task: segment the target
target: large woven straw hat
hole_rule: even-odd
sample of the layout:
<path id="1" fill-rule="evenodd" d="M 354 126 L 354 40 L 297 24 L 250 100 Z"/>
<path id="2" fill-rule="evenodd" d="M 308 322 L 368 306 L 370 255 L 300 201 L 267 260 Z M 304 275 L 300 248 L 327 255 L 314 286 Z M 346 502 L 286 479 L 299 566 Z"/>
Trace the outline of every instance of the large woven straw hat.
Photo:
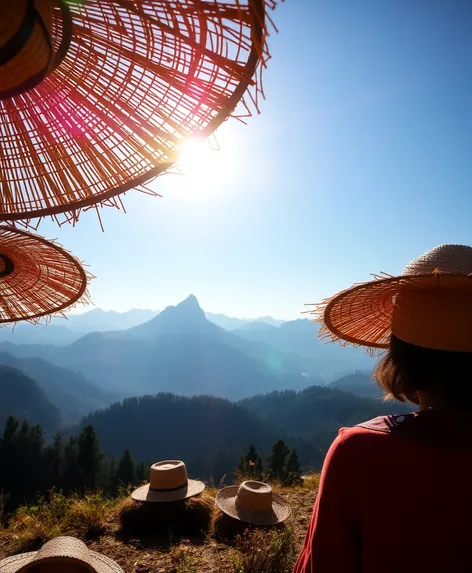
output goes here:
<path id="1" fill-rule="evenodd" d="M 172 502 L 186 499 L 201 494 L 206 487 L 202 481 L 188 479 L 185 462 L 177 460 L 168 460 L 156 463 L 151 466 L 149 484 L 143 486 L 132 492 L 131 496 L 135 501 L 148 502 Z"/>
<path id="2" fill-rule="evenodd" d="M 60 312 L 78 302 L 87 302 L 87 283 L 90 276 L 84 269 L 79 261 L 60 246 L 37 235 L 6 226 L 0 226 L 0 323 L 9 323 L 23 320 L 36 321 L 44 316 Z"/>
<path id="3" fill-rule="evenodd" d="M 275 8 L 276 0 L 86 0 L 74 2 L 63 0 L 0 0 L 0 201 L 2 206 L 0 220 L 22 220 L 66 213 L 65 220 L 75 221 L 82 209 L 98 204 L 120 206 L 119 194 L 134 188 L 156 195 L 145 184 L 177 162 L 179 147 L 187 136 L 207 137 L 234 112 L 239 119 L 248 116 L 257 106 L 261 91 L 260 72 L 267 59 L 267 9 Z"/>
<path id="4" fill-rule="evenodd" d="M 275 525 L 284 521 L 290 516 L 291 510 L 287 501 L 281 496 L 273 492 L 271 487 L 267 484 L 256 481 L 246 481 L 237 486 L 231 486 L 221 489 L 218 493 L 216 499 L 216 505 L 226 514 L 233 518 L 246 523 L 263 526 Z"/>
<path id="5" fill-rule="evenodd" d="M 400 276 L 376 275 L 373 281 L 355 285 L 316 306 L 313 313 L 323 325 L 319 336 L 372 348 L 387 348 L 392 334 L 405 342 L 425 348 L 448 351 L 472 352 L 472 247 L 459 245 L 443 245 L 435 248 L 409 263 Z"/>
<path id="6" fill-rule="evenodd" d="M 75 537 L 57 537 L 44 544 L 40 551 L 25 553 L 13 556 L 0 561 L 0 573 L 22 573 L 26 572 L 37 573 L 43 573 L 63 571 L 69 573 L 123 573 L 121 567 L 114 561 L 97 552 L 90 551 L 84 543 Z"/>

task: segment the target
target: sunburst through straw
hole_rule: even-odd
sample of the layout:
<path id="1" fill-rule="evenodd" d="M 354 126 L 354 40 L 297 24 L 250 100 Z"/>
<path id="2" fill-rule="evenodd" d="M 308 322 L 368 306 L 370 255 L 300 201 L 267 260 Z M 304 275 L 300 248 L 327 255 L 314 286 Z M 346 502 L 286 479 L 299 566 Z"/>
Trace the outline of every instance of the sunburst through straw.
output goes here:
<path id="1" fill-rule="evenodd" d="M 49 0 L 51 22 L 42 27 L 50 31 L 50 42 L 56 51 L 48 75 L 38 84 L 17 95 L 0 100 L 0 221 L 25 221 L 51 215 L 59 222 L 75 222 L 83 209 L 99 204 L 121 207 L 118 195 L 134 188 L 146 187 L 147 183 L 173 166 L 183 140 L 190 136 L 207 137 L 231 115 L 242 120 L 256 110 L 262 93 L 261 73 L 269 57 L 267 46 L 269 10 L 275 8 L 277 0 L 213 0 L 89 0 L 68 4 L 61 0 Z M 11 66 L 0 59 L 0 86 L 11 78 Z M 10 9 L 17 12 L 26 0 L 17 0 Z M 16 56 L 19 66 L 23 62 L 21 50 Z M 0 34 L 0 54 L 6 41 Z"/>

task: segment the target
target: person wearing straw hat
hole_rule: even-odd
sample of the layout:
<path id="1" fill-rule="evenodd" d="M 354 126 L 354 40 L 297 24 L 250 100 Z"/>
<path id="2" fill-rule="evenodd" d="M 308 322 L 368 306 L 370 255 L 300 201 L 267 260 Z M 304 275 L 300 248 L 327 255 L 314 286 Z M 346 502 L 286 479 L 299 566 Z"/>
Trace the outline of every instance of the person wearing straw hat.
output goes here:
<path id="1" fill-rule="evenodd" d="M 441 245 L 409 263 L 400 276 L 380 275 L 367 283 L 355 285 L 317 306 L 313 312 L 322 324 L 320 335 L 340 342 L 386 350 L 373 373 L 376 381 L 389 397 L 413 403 L 418 410 L 410 414 L 377 418 L 353 428 L 341 429 L 326 457 L 314 510 L 303 548 L 294 573 L 381 573 L 461 572 L 472 571 L 469 522 L 472 511 L 472 491 L 470 485 L 472 474 L 472 385 L 470 379 L 472 368 L 472 247 L 459 245 Z"/>
<path id="2" fill-rule="evenodd" d="M 155 463 L 151 466 L 149 483 L 133 491 L 129 499 L 125 500 L 120 508 L 119 517 L 122 531 L 129 534 L 146 533 L 170 529 L 185 534 L 199 534 L 203 531 L 207 530 L 210 524 L 213 505 L 213 499 L 204 493 L 205 484 L 201 481 L 188 478 L 185 462 L 178 460 L 167 460 Z"/>
<path id="3" fill-rule="evenodd" d="M 0 561 L 0 573 L 56 573 L 60 572 L 74 573 L 123 573 L 121 567 L 113 560 L 99 553 L 89 550 L 85 544 L 77 538 L 64 536 L 55 538 L 45 543 L 39 551 L 30 552 L 12 556 Z"/>
<path id="4" fill-rule="evenodd" d="M 257 481 L 250 480 L 243 482 L 239 485 L 225 487 L 218 492 L 216 499 L 216 507 L 220 509 L 224 514 L 233 520 L 246 524 L 262 527 L 274 526 L 282 523 L 290 516 L 291 512 L 290 506 L 286 500 L 281 496 L 272 491 L 271 485 Z"/>

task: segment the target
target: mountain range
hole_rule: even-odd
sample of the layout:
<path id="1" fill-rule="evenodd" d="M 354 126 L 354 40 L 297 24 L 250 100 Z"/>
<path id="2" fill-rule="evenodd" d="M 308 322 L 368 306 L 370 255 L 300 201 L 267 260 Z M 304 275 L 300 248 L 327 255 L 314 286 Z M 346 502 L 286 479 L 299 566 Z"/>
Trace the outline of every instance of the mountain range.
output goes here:
<path id="1" fill-rule="evenodd" d="M 92 383 L 101 397 L 93 405 L 104 406 L 112 396 L 117 398 L 162 392 L 171 392 L 184 395 L 209 394 L 236 400 L 258 393 L 287 389 L 300 389 L 315 384 L 323 384 L 342 374 L 371 367 L 372 359 L 360 349 L 342 349 L 335 345 L 327 345 L 319 341 L 316 335 L 316 326 L 306 320 L 289 321 L 277 326 L 261 320 L 246 324 L 244 328 L 225 330 L 209 320 L 193 295 L 177 305 L 169 307 L 149 320 L 129 328 L 88 333 L 69 344 L 16 344 L 0 342 L 0 351 L 21 359 L 34 357 L 59 367 L 85 378 L 84 383 Z M 76 411 L 82 414 L 89 406 L 80 403 Z M 88 385 L 84 396 L 95 395 Z M 73 413 L 69 410 L 64 416 L 70 419 Z"/>
<path id="2" fill-rule="evenodd" d="M 62 423 L 61 415 L 58 407 L 51 402 L 44 392 L 39 386 L 36 381 L 19 370 L 4 365 L 0 365 L 0 428 L 2 428 L 9 416 L 13 416 L 20 420 L 27 419 L 32 423 L 41 425 L 46 434 L 51 435 L 54 431 L 58 430 Z"/>
<path id="3" fill-rule="evenodd" d="M 140 309 L 133 309 L 124 312 L 106 311 L 99 307 L 81 314 L 68 314 L 63 317 L 54 317 L 46 324 L 33 325 L 27 322 L 20 322 L 13 328 L 0 328 L 0 342 L 10 342 L 14 344 L 50 344 L 63 346 L 70 344 L 86 334 L 93 332 L 100 332 L 126 330 L 150 320 L 159 314 L 158 310 Z M 207 312 L 206 316 L 209 321 L 227 330 L 243 329 L 255 325 L 268 324 L 274 326 L 279 326 L 284 322 L 269 316 L 253 319 L 244 319 L 231 317 L 221 314 Z"/>

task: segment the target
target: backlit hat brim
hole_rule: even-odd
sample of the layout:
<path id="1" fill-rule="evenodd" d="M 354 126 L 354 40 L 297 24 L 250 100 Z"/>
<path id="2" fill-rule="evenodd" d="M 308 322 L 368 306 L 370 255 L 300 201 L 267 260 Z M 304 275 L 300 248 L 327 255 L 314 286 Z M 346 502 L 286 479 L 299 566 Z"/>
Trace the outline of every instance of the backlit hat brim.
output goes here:
<path id="1" fill-rule="evenodd" d="M 458 320 L 459 316 L 451 316 L 450 325 L 440 324 L 437 317 L 433 311 L 416 315 L 412 311 L 408 317 L 403 317 L 401 339 L 416 345 L 440 350 L 463 351 L 472 351 L 472 321 L 462 320 L 469 308 L 472 314 L 472 276 L 464 274 L 450 274 L 437 272 L 423 275 L 405 275 L 394 277 L 382 275 L 372 281 L 354 286 L 317 305 L 311 313 L 315 316 L 314 321 L 322 324 L 319 333 L 320 338 L 361 346 L 371 349 L 384 349 L 388 347 L 392 333 L 392 324 L 397 296 L 410 292 L 416 292 L 421 298 L 421 293 L 437 293 L 438 297 L 450 292 L 462 295 L 460 300 L 471 301 L 461 308 L 462 318 Z M 447 311 L 447 307 L 441 309 Z"/>

